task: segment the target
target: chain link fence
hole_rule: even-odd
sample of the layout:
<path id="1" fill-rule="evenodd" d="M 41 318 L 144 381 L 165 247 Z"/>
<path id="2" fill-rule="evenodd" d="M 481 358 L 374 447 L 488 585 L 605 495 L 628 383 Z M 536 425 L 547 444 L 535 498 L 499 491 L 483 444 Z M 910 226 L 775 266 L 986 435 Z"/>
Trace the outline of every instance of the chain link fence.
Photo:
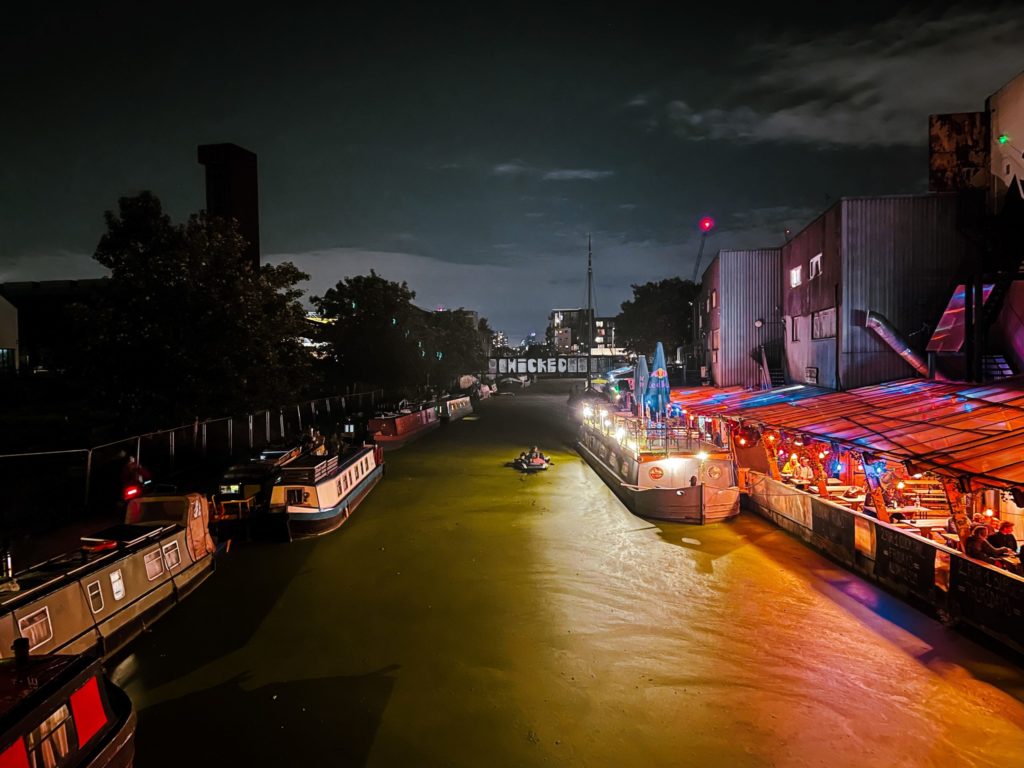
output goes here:
<path id="1" fill-rule="evenodd" d="M 325 432 L 355 413 L 371 412 L 382 396 L 380 389 L 322 398 L 239 416 L 209 420 L 132 437 L 89 448 L 58 451 L 0 455 L 0 540 L 14 531 L 40 531 L 93 514 L 107 514 L 116 507 L 122 492 L 122 470 L 128 456 L 133 456 L 152 474 L 153 480 L 198 488 L 211 481 L 232 460 L 245 460 L 267 446 L 298 439 L 312 428 Z"/>

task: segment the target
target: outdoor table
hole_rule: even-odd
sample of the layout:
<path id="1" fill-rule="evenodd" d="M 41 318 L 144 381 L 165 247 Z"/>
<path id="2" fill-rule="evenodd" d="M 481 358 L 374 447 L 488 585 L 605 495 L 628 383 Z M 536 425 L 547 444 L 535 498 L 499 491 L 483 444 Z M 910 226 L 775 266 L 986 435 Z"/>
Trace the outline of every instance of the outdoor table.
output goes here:
<path id="1" fill-rule="evenodd" d="M 935 519 L 918 519 L 916 520 L 906 521 L 911 525 L 921 531 L 923 535 L 928 536 L 932 530 L 939 529 L 944 529 L 946 524 L 945 520 Z"/>
<path id="2" fill-rule="evenodd" d="M 929 508 L 921 506 L 905 506 L 887 509 L 890 515 L 897 512 L 901 513 L 908 518 L 915 518 L 919 515 L 930 512 Z M 944 520 L 942 524 L 944 525 Z"/>
<path id="3" fill-rule="evenodd" d="M 840 494 L 840 495 L 833 496 L 837 501 L 852 504 L 861 504 L 865 501 L 866 497 L 865 495 L 849 496 L 845 496 Z"/>

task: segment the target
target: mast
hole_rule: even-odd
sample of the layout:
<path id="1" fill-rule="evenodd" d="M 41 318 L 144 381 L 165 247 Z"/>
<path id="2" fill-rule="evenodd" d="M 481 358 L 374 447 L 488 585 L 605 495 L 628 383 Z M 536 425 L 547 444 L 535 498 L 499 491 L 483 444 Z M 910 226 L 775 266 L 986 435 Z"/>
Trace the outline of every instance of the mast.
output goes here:
<path id="1" fill-rule="evenodd" d="M 586 389 L 590 389 L 592 377 L 592 358 L 593 336 L 594 321 L 592 303 L 592 259 L 591 236 L 588 232 L 588 257 L 587 280 L 587 376 L 587 384 Z"/>

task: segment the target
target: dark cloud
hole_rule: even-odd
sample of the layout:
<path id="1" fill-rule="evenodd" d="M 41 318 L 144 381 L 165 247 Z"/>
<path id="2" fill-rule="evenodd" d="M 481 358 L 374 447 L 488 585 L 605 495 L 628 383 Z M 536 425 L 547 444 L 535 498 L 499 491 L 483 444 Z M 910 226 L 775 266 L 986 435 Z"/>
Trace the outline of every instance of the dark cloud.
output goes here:
<path id="1" fill-rule="evenodd" d="M 587 234 L 593 235 L 600 311 L 614 313 L 636 283 L 691 272 L 699 241 L 696 222 L 707 213 L 719 221 L 708 248 L 775 245 L 841 195 L 920 192 L 926 180 L 925 127 L 928 113 L 981 108 L 986 95 L 1017 73 L 1022 22 L 1015 5 L 986 2 L 942 7 L 867 0 L 838 8 L 818 2 L 764 4 L 739 13 L 733 7 L 650 4 L 303 4 L 285 7 L 245 3 L 135 3 L 113 0 L 100 6 L 18 4 L 0 28 L 4 120 L 0 121 L 0 279 L 48 279 L 91 275 L 101 271 L 88 257 L 103 230 L 103 214 L 121 195 L 151 188 L 176 220 L 203 206 L 203 178 L 194 153 L 196 144 L 231 140 L 259 154 L 262 238 L 267 261 L 291 258 L 313 275 L 308 289 L 317 294 L 343 277 L 371 267 L 412 285 L 427 305 L 472 307 L 512 334 L 540 329 L 551 307 L 583 303 Z"/>

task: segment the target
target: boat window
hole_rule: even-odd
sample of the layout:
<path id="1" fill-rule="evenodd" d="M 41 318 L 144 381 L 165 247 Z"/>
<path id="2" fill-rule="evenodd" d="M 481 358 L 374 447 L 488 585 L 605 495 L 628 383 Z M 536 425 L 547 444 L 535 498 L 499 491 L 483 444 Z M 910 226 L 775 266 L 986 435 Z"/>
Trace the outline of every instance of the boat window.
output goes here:
<path id="1" fill-rule="evenodd" d="M 116 601 L 124 598 L 125 594 L 125 590 L 121 570 L 118 569 L 110 573 L 110 580 L 114 598 Z"/>
<path id="2" fill-rule="evenodd" d="M 286 490 L 287 502 L 288 505 L 301 505 L 305 504 L 308 498 L 308 494 L 304 488 L 290 488 Z"/>
<path id="3" fill-rule="evenodd" d="M 344 490 L 347 492 L 350 486 L 350 480 L 349 473 L 345 473 L 343 477 L 343 482 Z"/>
<path id="4" fill-rule="evenodd" d="M 181 562 L 180 551 L 178 543 L 175 541 L 164 546 L 163 549 L 164 558 L 167 569 L 170 570 L 178 566 Z"/>
<path id="5" fill-rule="evenodd" d="M 53 635 L 48 607 L 44 607 L 23 618 L 18 621 L 20 634 L 29 640 L 30 651 L 34 650 L 51 640 Z"/>
<path id="6" fill-rule="evenodd" d="M 164 569 L 160 550 L 155 550 L 146 554 L 144 559 L 147 577 L 151 582 L 162 574 Z"/>
<path id="7" fill-rule="evenodd" d="M 35 768 L 57 768 L 65 764 L 65 758 L 69 756 L 71 751 L 73 723 L 70 719 L 70 711 L 67 704 L 62 704 L 37 728 L 28 735 L 28 749 L 31 765 Z"/>
<path id="8" fill-rule="evenodd" d="M 101 585 L 98 580 L 88 584 L 87 591 L 91 609 L 93 613 L 97 613 L 103 610 L 104 604 Z"/>

